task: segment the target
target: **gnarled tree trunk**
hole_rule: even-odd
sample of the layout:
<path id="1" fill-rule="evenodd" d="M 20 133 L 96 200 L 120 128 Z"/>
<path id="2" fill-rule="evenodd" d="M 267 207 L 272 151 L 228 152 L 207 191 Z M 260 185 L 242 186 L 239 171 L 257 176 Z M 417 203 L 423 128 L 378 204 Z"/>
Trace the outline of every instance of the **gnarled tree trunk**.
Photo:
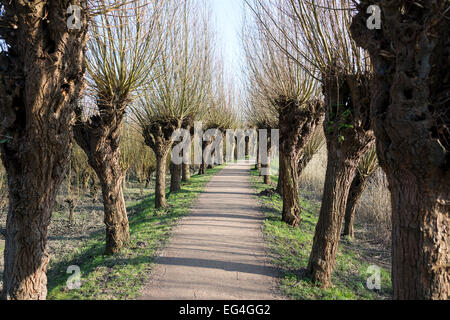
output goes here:
<path id="1" fill-rule="evenodd" d="M 247 135 L 245 138 L 245 156 L 247 159 L 250 155 L 250 139 Z"/>
<path id="2" fill-rule="evenodd" d="M 267 145 L 267 155 L 268 159 L 267 164 L 260 164 L 260 165 L 262 169 L 266 169 L 268 174 L 264 175 L 263 174 L 264 184 L 271 185 L 271 176 L 270 172 L 271 164 L 270 160 L 271 158 L 271 142 L 270 138 L 268 138 Z"/>
<path id="3" fill-rule="evenodd" d="M 306 154 L 304 152 L 301 156 L 297 166 L 297 173 L 298 177 L 300 177 L 303 171 L 310 162 L 314 156 L 313 154 Z"/>
<path id="4" fill-rule="evenodd" d="M 279 165 L 278 180 L 277 184 L 276 191 L 281 197 L 283 193 L 283 168 L 281 165 L 281 160 L 282 154 L 281 156 L 282 151 L 280 149 L 279 154 Z"/>
<path id="5" fill-rule="evenodd" d="M 0 36 L 8 45 L 8 52 L 0 52 L 0 134 L 4 141 L 0 144 L 2 160 L 8 175 L 9 207 L 7 216 L 4 258 L 3 290 L 1 295 L 2 299 L 46 299 L 47 291 L 46 269 L 49 259 L 46 249 L 47 232 L 57 191 L 64 178 L 72 147 L 73 104 L 78 98 L 83 87 L 85 50 L 87 23 L 87 16 L 83 11 L 81 17 L 81 29 L 69 30 L 66 24 L 67 1 L 44 1 L 38 2 L 12 1 L 2 1 L 4 11 L 0 17 Z M 74 0 L 73 5 L 86 6 L 86 1 Z"/>
<path id="6" fill-rule="evenodd" d="M 143 130 L 143 136 L 147 145 L 154 151 L 156 159 L 156 173 L 155 196 L 155 208 L 167 207 L 167 203 L 165 190 L 166 186 L 166 171 L 167 157 L 173 144 L 172 137 L 173 132 L 181 127 L 181 121 L 178 119 L 157 119 Z"/>
<path id="7" fill-rule="evenodd" d="M 177 165 L 173 163 L 171 163 L 170 166 L 171 181 L 170 188 L 170 192 L 177 192 L 181 190 L 181 183 L 182 169 L 182 165 Z"/>
<path id="8" fill-rule="evenodd" d="M 375 74 L 371 86 L 372 94 L 371 111 L 377 143 L 378 161 L 388 177 L 392 200 L 392 279 L 394 299 L 448 299 L 450 292 L 450 242 L 449 238 L 450 222 L 450 167 L 449 163 L 450 137 L 450 109 L 448 105 L 448 92 L 450 84 L 449 69 L 449 55 L 450 45 L 449 36 L 450 22 L 445 12 L 448 8 L 448 0 L 423 1 L 419 9 L 412 3 L 399 0 L 379 3 L 382 15 L 382 30 L 368 30 L 365 25 L 368 1 L 361 1 L 359 12 L 354 19 L 351 30 L 356 42 L 369 51 Z"/>
<path id="9" fill-rule="evenodd" d="M 203 141 L 202 144 L 202 162 L 199 169 L 199 175 L 203 175 L 206 174 L 206 169 L 207 171 L 208 166 L 204 155 L 206 154 L 204 153 L 206 149 L 212 142 L 210 141 Z"/>
<path id="10" fill-rule="evenodd" d="M 322 103 L 313 101 L 305 105 L 299 105 L 294 101 L 289 101 L 282 97 L 277 102 L 280 108 L 279 122 L 280 126 L 280 165 L 282 193 L 283 201 L 282 220 L 288 224 L 295 227 L 299 225 L 301 218 L 301 209 L 299 205 L 298 180 L 298 167 L 299 158 L 304 148 L 313 134 L 317 126 L 322 123 L 324 113 Z"/>
<path id="11" fill-rule="evenodd" d="M 260 137 L 259 134 L 259 130 L 257 130 L 257 146 L 256 153 L 257 157 L 255 166 L 255 170 L 256 170 L 260 171 L 262 166 L 261 163 L 261 161 L 259 153 L 259 146 L 260 140 L 259 142 Z M 270 157 L 269 158 L 270 160 Z"/>
<path id="12" fill-rule="evenodd" d="M 362 176 L 357 169 L 350 187 L 349 193 L 346 206 L 344 222 L 344 228 L 343 235 L 348 236 L 352 238 L 354 237 L 354 224 L 355 214 L 358 202 L 367 186 L 369 176 Z"/>
<path id="13" fill-rule="evenodd" d="M 165 191 L 166 187 L 166 166 L 168 153 L 168 149 L 167 151 L 160 154 L 156 155 L 156 171 L 155 194 L 155 208 L 162 208 L 167 206 L 166 193 Z"/>
<path id="14" fill-rule="evenodd" d="M 183 162 L 182 167 L 182 180 L 183 182 L 187 182 L 189 181 L 191 177 L 191 173 L 190 171 L 191 165 L 189 164 L 184 164 Z"/>
<path id="15" fill-rule="evenodd" d="M 77 120 L 74 130 L 74 135 L 78 144 L 84 151 L 89 159 L 89 163 L 96 173 L 101 185 L 104 209 L 104 220 L 106 227 L 106 241 L 105 254 L 115 254 L 125 245 L 130 241 L 129 226 L 125 203 L 122 188 L 126 173 L 120 163 L 120 145 L 121 131 L 126 104 L 124 102 L 118 105 L 111 103 L 102 100 L 98 102 L 99 115 L 95 115 L 85 122 L 81 121 L 81 109 L 77 109 Z"/>
<path id="16" fill-rule="evenodd" d="M 191 178 L 191 173 L 190 171 L 191 167 L 191 163 L 190 165 L 191 159 L 189 158 L 183 158 L 182 169 L 182 181 L 184 182 L 188 182 Z M 190 116 L 189 116 L 183 121 L 182 126 L 185 129 L 190 132 L 190 137 L 191 139 L 193 134 L 194 118 Z"/>
<path id="17" fill-rule="evenodd" d="M 362 76 L 343 75 L 336 77 L 324 78 L 324 92 L 327 111 L 324 124 L 325 137 L 327 142 L 328 158 L 323 197 L 319 218 L 316 226 L 312 249 L 307 268 L 307 272 L 315 283 L 320 283 L 323 288 L 328 288 L 331 284 L 331 277 L 334 269 L 336 257 L 350 186 L 360 160 L 373 144 L 374 140 L 373 133 L 370 129 L 369 104 L 370 99 L 367 79 Z"/>

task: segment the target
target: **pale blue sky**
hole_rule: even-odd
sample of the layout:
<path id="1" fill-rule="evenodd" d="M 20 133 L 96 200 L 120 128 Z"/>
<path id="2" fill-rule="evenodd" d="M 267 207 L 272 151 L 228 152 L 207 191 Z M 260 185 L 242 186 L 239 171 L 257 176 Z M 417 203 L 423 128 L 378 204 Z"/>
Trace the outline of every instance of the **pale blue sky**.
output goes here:
<path id="1" fill-rule="evenodd" d="M 241 65 L 244 55 L 240 36 L 242 28 L 244 7 L 244 0 L 207 0 L 211 2 L 211 6 L 216 24 L 217 35 L 216 37 L 219 48 L 223 53 L 226 73 L 233 77 L 240 79 Z"/>

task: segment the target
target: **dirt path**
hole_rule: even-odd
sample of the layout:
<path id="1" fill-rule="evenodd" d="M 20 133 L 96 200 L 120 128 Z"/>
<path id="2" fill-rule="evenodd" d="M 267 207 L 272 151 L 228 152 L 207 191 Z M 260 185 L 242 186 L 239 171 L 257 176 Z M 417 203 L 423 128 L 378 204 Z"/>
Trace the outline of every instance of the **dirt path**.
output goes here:
<path id="1" fill-rule="evenodd" d="M 242 163 L 228 165 L 209 182 L 204 193 L 200 195 L 191 215 L 183 219 L 175 230 L 169 245 L 156 260 L 156 264 L 149 283 L 145 288 L 140 299 L 198 299 L 237 300 L 250 299 L 261 300 L 278 299 L 282 298 L 276 290 L 277 271 L 270 266 L 266 257 L 261 229 L 262 217 L 249 180 L 249 171 L 250 165 Z"/>

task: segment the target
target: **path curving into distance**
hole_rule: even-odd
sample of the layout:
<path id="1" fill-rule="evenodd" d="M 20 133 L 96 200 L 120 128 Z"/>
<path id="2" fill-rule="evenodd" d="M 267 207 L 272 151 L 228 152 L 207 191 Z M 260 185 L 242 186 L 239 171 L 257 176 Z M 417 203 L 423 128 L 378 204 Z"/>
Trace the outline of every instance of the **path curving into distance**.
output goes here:
<path id="1" fill-rule="evenodd" d="M 266 256 L 261 228 L 263 217 L 255 197 L 255 193 L 250 183 L 249 174 L 250 164 L 239 162 L 227 166 L 208 183 L 204 192 L 198 198 L 189 216 L 183 218 L 174 230 L 169 244 L 156 259 L 150 280 L 139 299 L 152 300 L 203 300 L 207 299 L 222 300 L 261 300 L 284 299 L 276 290 L 278 271 L 269 265 L 269 260 Z"/>

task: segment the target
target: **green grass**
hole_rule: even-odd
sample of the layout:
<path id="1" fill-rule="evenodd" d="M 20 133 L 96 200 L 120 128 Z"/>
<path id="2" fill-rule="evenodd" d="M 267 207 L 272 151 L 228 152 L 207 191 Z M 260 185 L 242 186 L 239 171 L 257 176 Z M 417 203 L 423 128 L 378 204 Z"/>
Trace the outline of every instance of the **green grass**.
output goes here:
<path id="1" fill-rule="evenodd" d="M 259 198 L 267 216 L 263 225 L 264 238 L 269 248 L 274 265 L 282 270 L 280 289 L 285 295 L 293 299 L 317 300 L 364 299 L 386 299 L 390 298 L 392 290 L 389 272 L 381 268 L 381 290 L 377 291 L 366 289 L 366 280 L 371 275 L 366 273 L 370 264 L 361 257 L 356 249 L 352 247 L 352 240 L 342 239 L 338 251 L 335 270 L 332 279 L 332 287 L 324 290 L 312 283 L 308 278 L 303 275 L 308 262 L 314 235 L 315 227 L 320 209 L 320 202 L 308 201 L 299 196 L 302 209 L 302 221 L 300 227 L 296 228 L 291 227 L 281 221 L 282 200 L 277 193 L 269 197 L 264 195 Z M 258 193 L 268 188 L 263 182 L 257 171 L 252 169 L 251 174 L 252 182 Z M 274 175 L 271 180 L 276 183 L 278 179 Z"/>
<path id="2" fill-rule="evenodd" d="M 141 202 L 128 207 L 128 212 L 133 214 L 129 217 L 131 239 L 131 243 L 117 254 L 112 256 L 104 256 L 103 253 L 105 244 L 103 232 L 97 232 L 82 246 L 58 261 L 54 261 L 51 265 L 48 272 L 48 299 L 60 300 L 89 299 L 131 299 L 136 298 L 147 281 L 153 266 L 153 262 L 158 249 L 162 248 L 170 237 L 171 230 L 178 220 L 190 212 L 190 207 L 200 192 L 204 190 L 205 184 L 223 167 L 208 170 L 206 175 L 198 176 L 193 176 L 189 182 L 183 184 L 181 192 L 168 195 L 169 207 L 163 210 L 154 210 L 154 195 Z M 66 283 L 70 275 L 66 273 L 67 268 L 72 265 L 80 266 L 81 272 L 81 289 L 68 290 Z"/>

